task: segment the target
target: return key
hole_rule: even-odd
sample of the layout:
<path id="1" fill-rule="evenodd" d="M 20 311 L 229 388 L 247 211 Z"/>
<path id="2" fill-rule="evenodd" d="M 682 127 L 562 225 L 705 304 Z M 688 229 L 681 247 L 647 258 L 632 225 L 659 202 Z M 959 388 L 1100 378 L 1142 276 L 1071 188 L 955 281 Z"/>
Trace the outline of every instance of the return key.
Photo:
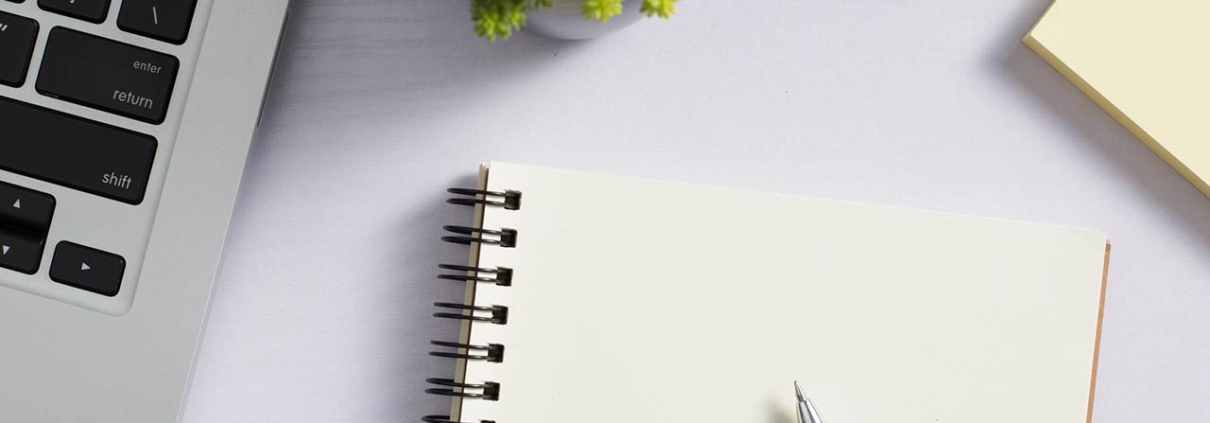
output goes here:
<path id="1" fill-rule="evenodd" d="M 41 94 L 158 125 L 164 121 L 175 83 L 179 62 L 176 57 L 60 27 L 56 27 L 50 31 L 36 87 Z"/>

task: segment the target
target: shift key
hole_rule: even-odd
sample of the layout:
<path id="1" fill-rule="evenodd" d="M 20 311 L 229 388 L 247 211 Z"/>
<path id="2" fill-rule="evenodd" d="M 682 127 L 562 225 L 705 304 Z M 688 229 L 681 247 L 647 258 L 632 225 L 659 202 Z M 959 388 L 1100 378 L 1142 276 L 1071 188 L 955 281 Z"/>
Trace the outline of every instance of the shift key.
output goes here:
<path id="1" fill-rule="evenodd" d="M 180 62 L 172 56 L 60 27 L 56 27 L 50 31 L 36 87 L 41 94 L 154 124 L 164 122 Z"/>

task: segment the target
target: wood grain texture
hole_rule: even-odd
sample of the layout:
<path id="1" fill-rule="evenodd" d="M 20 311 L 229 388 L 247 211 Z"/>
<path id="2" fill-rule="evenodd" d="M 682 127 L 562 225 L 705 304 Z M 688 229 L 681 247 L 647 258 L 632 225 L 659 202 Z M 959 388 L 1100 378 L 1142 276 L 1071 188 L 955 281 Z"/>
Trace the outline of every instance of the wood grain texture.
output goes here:
<path id="1" fill-rule="evenodd" d="M 466 249 L 437 241 L 441 225 L 470 223 L 470 210 L 443 204 L 446 186 L 473 186 L 478 162 L 499 160 L 1095 228 L 1107 233 L 1115 244 L 1106 301 L 1094 423 L 1209 421 L 1210 373 L 1210 281 L 1210 202 L 1019 41 L 1046 8 L 1048 0 L 954 2 L 945 0 L 808 2 L 776 0 L 738 2 L 685 0 L 675 20 L 642 22 L 623 32 L 591 42 L 565 43 L 523 35 L 493 46 L 472 36 L 466 0 L 299 0 L 294 14 L 228 243 L 226 259 L 187 410 L 185 422 L 397 423 L 444 411 L 448 402 L 422 394 L 424 377 L 450 375 L 449 362 L 426 356 L 428 339 L 450 337 L 458 327 L 431 319 L 431 302 L 461 299 L 461 289 L 436 281 L 436 263 L 464 263 Z"/>

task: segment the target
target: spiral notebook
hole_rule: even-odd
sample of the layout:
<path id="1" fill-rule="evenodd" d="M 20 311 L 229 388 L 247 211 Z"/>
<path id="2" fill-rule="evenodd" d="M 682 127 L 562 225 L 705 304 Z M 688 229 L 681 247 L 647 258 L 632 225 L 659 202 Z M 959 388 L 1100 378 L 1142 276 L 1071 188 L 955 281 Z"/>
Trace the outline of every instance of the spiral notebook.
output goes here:
<path id="1" fill-rule="evenodd" d="M 793 382 L 797 380 L 828 421 L 844 423 L 1018 422 L 1082 423 L 1090 421 L 1108 251 L 1106 236 L 1088 230 L 603 175 L 494 162 L 482 166 L 478 189 L 453 190 L 452 203 L 476 206 L 473 224 L 447 227 L 447 241 L 470 245 L 469 264 L 443 265 L 444 278 L 468 285 L 462 302 L 438 303 L 437 317 L 463 320 L 461 333 L 434 342 L 434 355 L 452 358 L 453 379 L 431 378 L 427 392 L 451 397 L 450 415 L 423 417 L 428 422 L 557 423 L 673 422 L 794 422 Z"/>

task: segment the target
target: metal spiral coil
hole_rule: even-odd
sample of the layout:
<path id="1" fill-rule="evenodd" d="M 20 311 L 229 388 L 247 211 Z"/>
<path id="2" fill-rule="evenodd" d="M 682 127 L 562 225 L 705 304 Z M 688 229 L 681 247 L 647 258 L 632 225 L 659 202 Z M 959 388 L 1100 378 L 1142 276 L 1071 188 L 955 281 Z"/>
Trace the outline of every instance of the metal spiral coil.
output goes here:
<path id="1" fill-rule="evenodd" d="M 462 274 L 440 274 L 436 277 L 445 280 L 468 282 L 478 282 L 493 283 L 499 286 L 511 286 L 512 282 L 513 270 L 508 268 L 498 267 L 493 269 L 489 268 L 476 267 L 446 264 L 440 264 L 438 267 L 445 270 L 462 271 Z M 483 276 L 485 273 L 492 276 Z"/>
<path id="2" fill-rule="evenodd" d="M 517 244 L 518 232 L 512 229 L 493 230 L 463 226 L 444 226 L 443 230 L 456 234 L 442 237 L 442 241 L 465 245 L 493 245 L 505 248 L 514 248 Z M 455 303 L 439 302 L 433 306 L 450 311 L 433 313 L 434 317 L 460 320 L 475 323 L 507 324 L 509 311 L 508 307 L 496 305 L 482 306 Z M 470 383 L 443 378 L 430 378 L 425 381 L 438 387 L 426 389 L 426 393 L 451 397 L 497 401 L 500 394 L 500 384 L 495 382 Z M 521 206 L 521 193 L 517 191 L 492 191 L 476 189 L 450 188 L 447 192 L 460 196 L 448 199 L 448 203 L 466 206 L 500 207 L 509 210 L 519 210 Z M 501 267 L 494 268 L 441 264 L 440 269 L 457 272 L 461 274 L 448 273 L 438 274 L 438 279 L 468 283 L 488 283 L 506 287 L 511 286 L 513 281 L 513 269 Z M 505 347 L 499 344 L 479 345 L 461 342 L 431 341 L 432 345 L 454 350 L 430 351 L 428 355 L 445 358 L 503 363 Z M 429 415 L 420 419 L 426 423 L 472 423 L 453 420 L 450 415 Z M 491 420 L 480 420 L 476 423 L 496 423 Z"/>
<path id="3" fill-rule="evenodd" d="M 459 236 L 445 236 L 441 238 L 442 241 L 466 245 L 470 245 L 475 243 L 497 245 L 506 248 L 512 248 L 516 246 L 517 238 L 518 235 L 516 230 L 510 229 L 495 230 L 462 226 L 448 225 L 442 227 L 448 232 L 459 234 Z M 484 237 L 489 234 L 492 237 Z"/>
<path id="4" fill-rule="evenodd" d="M 446 415 L 442 415 L 440 416 L 426 416 L 422 418 L 422 421 L 426 423 L 462 423 L 464 422 L 455 421 L 450 419 L 450 416 Z M 480 420 L 479 423 L 496 423 L 495 421 L 489 420 Z"/>
<path id="5" fill-rule="evenodd" d="M 493 382 L 485 382 L 481 384 L 477 384 L 457 382 L 453 379 L 435 378 L 430 378 L 425 381 L 435 385 L 446 387 L 425 389 L 426 393 L 445 396 L 482 399 L 494 401 L 499 400 L 500 388 L 500 384 Z"/>
<path id="6" fill-rule="evenodd" d="M 502 306 L 479 306 L 454 303 L 442 303 L 440 302 L 433 305 L 439 308 L 450 309 L 460 311 L 456 313 L 439 312 L 432 315 L 435 317 L 452 319 L 467 320 L 477 322 L 484 322 L 503 325 L 507 323 L 508 315 L 508 307 Z M 490 317 L 480 315 L 475 313 L 484 313 L 482 312 L 491 313 Z"/>
<path id="7" fill-rule="evenodd" d="M 433 351 L 428 355 L 439 357 L 472 360 L 480 360 L 497 363 L 503 362 L 504 356 L 504 346 L 499 344 L 479 345 L 440 341 L 431 341 L 432 345 L 450 348 L 455 348 L 461 351 L 465 350 L 465 352 L 455 352 Z M 484 352 L 478 355 L 472 352 Z"/>
<path id="8" fill-rule="evenodd" d="M 448 203 L 457 205 L 472 206 L 481 205 L 502 207 L 508 210 L 519 210 L 521 206 L 521 193 L 516 191 L 492 191 L 475 189 L 455 188 L 451 188 L 446 191 L 452 194 L 473 197 L 471 198 L 451 198 L 447 200 Z"/>

